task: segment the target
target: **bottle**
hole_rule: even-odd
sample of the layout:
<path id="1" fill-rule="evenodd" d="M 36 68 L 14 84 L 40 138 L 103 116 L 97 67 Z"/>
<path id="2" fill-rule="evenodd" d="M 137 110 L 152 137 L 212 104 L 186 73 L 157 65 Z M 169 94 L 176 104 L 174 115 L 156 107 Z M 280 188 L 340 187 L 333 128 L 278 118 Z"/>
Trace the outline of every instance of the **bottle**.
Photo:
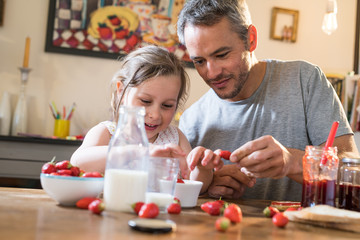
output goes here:
<path id="1" fill-rule="evenodd" d="M 145 196 L 147 188 L 148 178 L 147 165 L 149 153 L 149 145 L 145 129 L 144 119 L 145 113 L 145 108 L 139 107 L 120 106 L 118 123 L 114 134 L 109 144 L 104 181 L 104 200 L 107 209 L 115 211 L 133 212 L 131 205 L 137 202 L 145 202 Z"/>
<path id="2" fill-rule="evenodd" d="M 11 118 L 11 114 L 10 97 L 8 93 L 8 92 L 5 91 L 3 94 L 2 99 L 0 105 L 0 135 L 6 135 L 6 136 L 10 134 Z"/>
<path id="3" fill-rule="evenodd" d="M 17 136 L 19 132 L 20 133 L 26 133 L 27 131 L 27 104 L 25 91 L 26 85 L 25 87 L 25 82 L 22 82 L 21 87 L 21 89 L 17 104 L 14 113 L 12 121 L 11 134 L 13 136 Z"/>
<path id="4" fill-rule="evenodd" d="M 341 165 L 339 169 L 339 179 L 338 183 L 339 189 L 339 208 L 351 210 L 360 212 L 360 158 L 345 158 L 341 160 Z"/>

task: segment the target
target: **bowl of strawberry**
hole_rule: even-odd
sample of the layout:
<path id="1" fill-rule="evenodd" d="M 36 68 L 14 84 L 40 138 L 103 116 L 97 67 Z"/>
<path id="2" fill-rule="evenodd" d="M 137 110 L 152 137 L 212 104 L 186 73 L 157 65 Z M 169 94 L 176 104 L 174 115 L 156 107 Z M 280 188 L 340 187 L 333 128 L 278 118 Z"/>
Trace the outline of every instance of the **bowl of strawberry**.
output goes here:
<path id="1" fill-rule="evenodd" d="M 177 183 L 176 183 L 174 196 L 179 199 L 181 203 L 181 207 L 188 208 L 195 207 L 197 204 L 197 200 L 200 193 L 201 188 L 203 184 L 201 181 L 190 180 L 186 180 L 178 179 Z"/>
<path id="2" fill-rule="evenodd" d="M 97 197 L 103 190 L 104 183 L 104 179 L 102 174 L 97 172 L 85 172 L 76 166 L 71 165 L 69 161 L 65 160 L 58 162 L 53 161 L 46 163 L 42 166 L 40 177 L 41 185 L 45 192 L 60 205 L 67 206 L 75 206 L 77 201 L 85 197 Z"/>

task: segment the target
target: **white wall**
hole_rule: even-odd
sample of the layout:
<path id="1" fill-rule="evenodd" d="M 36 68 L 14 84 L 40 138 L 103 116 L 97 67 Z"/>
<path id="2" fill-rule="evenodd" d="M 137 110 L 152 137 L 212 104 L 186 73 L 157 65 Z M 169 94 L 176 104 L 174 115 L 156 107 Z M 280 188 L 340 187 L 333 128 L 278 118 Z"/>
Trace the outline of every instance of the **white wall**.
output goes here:
<path id="1" fill-rule="evenodd" d="M 70 133 L 74 135 L 84 133 L 96 123 L 107 119 L 109 106 L 109 93 L 108 84 L 113 74 L 117 69 L 116 61 L 105 59 L 44 52 L 48 6 L 48 1 L 34 4 L 35 1 L 17 0 L 7 0 L 5 6 L 5 15 L 4 24 L 0 29 L 0 98 L 5 90 L 12 95 L 11 102 L 14 109 L 20 87 L 20 73 L 18 69 L 22 64 L 26 35 L 31 37 L 30 59 L 29 66 L 32 70 L 27 87 L 29 116 L 28 125 L 28 132 L 35 134 L 52 135 L 53 123 L 48 104 L 53 100 L 59 107 L 63 105 L 70 106 L 72 102 L 76 102 L 77 106 L 72 122 Z M 326 5 L 326 0 L 266 0 L 248 0 L 249 8 L 252 13 L 253 21 L 259 32 L 258 48 L 255 53 L 259 59 L 269 58 L 288 59 L 304 59 L 319 65 L 325 72 L 333 72 L 345 74 L 353 68 L 356 0 L 338 1 L 338 30 L 331 36 L 325 35 L 321 30 L 322 19 Z M 271 10 L 273 6 L 299 10 L 300 14 L 297 43 L 286 43 L 269 39 L 270 31 Z M 200 97 L 208 89 L 194 69 L 187 69 L 191 79 L 191 86 L 190 97 L 186 106 L 188 106 Z"/>

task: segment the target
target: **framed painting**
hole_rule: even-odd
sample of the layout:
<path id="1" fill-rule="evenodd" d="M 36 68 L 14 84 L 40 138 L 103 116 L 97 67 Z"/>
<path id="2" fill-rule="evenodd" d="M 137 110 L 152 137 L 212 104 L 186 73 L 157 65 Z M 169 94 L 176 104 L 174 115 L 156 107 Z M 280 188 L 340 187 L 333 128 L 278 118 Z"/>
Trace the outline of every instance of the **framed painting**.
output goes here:
<path id="1" fill-rule="evenodd" d="M 5 3 L 5 0 L 0 0 L 0 26 L 3 26 L 4 13 L 5 5 L 4 7 Z"/>
<path id="2" fill-rule="evenodd" d="M 122 56 L 127 54 L 137 48 L 150 44 L 164 47 L 175 54 L 189 66 L 193 66 L 185 47 L 178 42 L 175 28 L 178 15 L 183 6 L 185 0 L 71 0 L 50 0 L 48 16 L 48 20 L 45 52 L 52 52 L 106 58 L 117 59 Z"/>
<path id="3" fill-rule="evenodd" d="M 275 40 L 286 41 L 296 42 L 297 36 L 297 32 L 299 15 L 299 11 L 297 10 L 286 9 L 282 8 L 274 7 L 272 10 L 271 26 L 270 31 L 270 38 Z"/>

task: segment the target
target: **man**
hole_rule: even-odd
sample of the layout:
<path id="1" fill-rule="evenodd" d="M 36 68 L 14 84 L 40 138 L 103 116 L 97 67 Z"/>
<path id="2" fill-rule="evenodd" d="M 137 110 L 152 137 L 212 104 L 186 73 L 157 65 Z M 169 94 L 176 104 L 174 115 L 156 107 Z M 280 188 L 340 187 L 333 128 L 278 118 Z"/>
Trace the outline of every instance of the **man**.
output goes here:
<path id="1" fill-rule="evenodd" d="M 193 147 L 200 146 L 214 150 L 219 149 L 232 151 L 230 161 L 238 164 L 228 164 L 218 171 L 214 172 L 213 181 L 207 190 L 210 197 L 237 198 L 301 201 L 302 189 L 302 159 L 306 145 L 324 145 L 334 120 L 340 122 L 333 145 L 338 147 L 338 158 L 359 156 L 352 133 L 342 106 L 331 85 L 318 67 L 304 61 L 293 61 L 289 62 L 272 60 L 258 61 L 254 53 L 257 46 L 257 30 L 251 23 L 250 13 L 245 2 L 241 0 L 188 0 L 180 14 L 177 25 L 179 40 L 186 46 L 195 67 L 202 78 L 211 88 L 204 96 L 184 112 L 180 120 L 180 128 L 189 140 Z M 256 184 L 251 180 L 254 176 L 256 180 Z"/>

